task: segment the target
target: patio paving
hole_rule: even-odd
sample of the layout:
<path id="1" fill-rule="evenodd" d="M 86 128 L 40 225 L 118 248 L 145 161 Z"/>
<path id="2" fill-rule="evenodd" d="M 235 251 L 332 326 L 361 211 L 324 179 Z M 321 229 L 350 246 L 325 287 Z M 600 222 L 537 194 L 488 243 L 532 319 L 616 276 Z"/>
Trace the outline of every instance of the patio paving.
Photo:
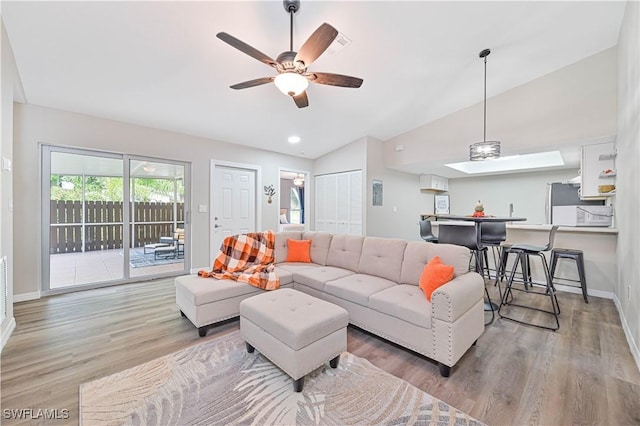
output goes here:
<path id="1" fill-rule="evenodd" d="M 50 256 L 50 288 L 55 289 L 79 285 L 110 281 L 124 278 L 122 249 L 115 249 L 80 253 L 55 254 Z M 182 271 L 184 267 L 184 261 L 176 263 L 133 268 L 129 264 L 130 277 L 140 277 Z M 148 256 L 154 256 L 151 252 Z"/>

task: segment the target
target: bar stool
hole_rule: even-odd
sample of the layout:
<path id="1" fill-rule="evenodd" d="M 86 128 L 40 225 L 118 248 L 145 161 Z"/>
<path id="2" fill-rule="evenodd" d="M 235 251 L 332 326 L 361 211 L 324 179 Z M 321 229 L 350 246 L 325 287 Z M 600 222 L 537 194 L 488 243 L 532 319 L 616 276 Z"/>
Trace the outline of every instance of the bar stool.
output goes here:
<path id="1" fill-rule="evenodd" d="M 551 250 L 550 273 L 552 283 L 554 279 L 568 281 L 576 282 L 580 283 L 585 303 L 588 303 L 586 277 L 584 263 L 584 256 L 582 250 L 574 249 L 555 248 Z M 555 277 L 556 266 L 559 259 L 573 259 L 576 263 L 579 278 L 578 280 L 559 277 Z"/>
<path id="2" fill-rule="evenodd" d="M 560 309 L 555 290 L 551 278 L 549 267 L 544 252 L 551 250 L 558 226 L 554 225 L 550 230 L 548 243 L 544 246 L 531 245 L 525 244 L 514 244 L 507 250 L 508 254 L 516 254 L 516 259 L 512 268 L 506 287 L 505 292 L 502 294 L 501 303 L 498 310 L 499 317 L 523 324 L 556 331 L 560 328 L 559 319 Z M 548 326 L 531 323 L 507 315 L 502 312 L 504 306 L 513 306 L 537 311 L 553 315 L 555 320 L 555 326 Z M 531 294 L 549 297 L 551 304 L 551 311 L 533 306 L 513 303 L 514 299 L 513 290 L 518 290 Z M 544 292 L 534 290 L 534 284 L 531 278 L 530 261 L 530 256 L 536 256 L 540 258 L 543 268 L 546 282 Z M 520 265 L 524 284 L 524 289 L 514 288 L 513 285 L 518 265 Z"/>
<path id="3" fill-rule="evenodd" d="M 491 248 L 494 261 L 495 272 L 497 277 L 499 271 L 498 258 L 501 257 L 501 245 L 506 239 L 506 223 L 502 222 L 485 222 L 480 224 L 481 241 L 483 249 L 483 253 L 486 267 L 489 278 L 491 280 L 488 256 L 488 248 Z"/>
<path id="4" fill-rule="evenodd" d="M 421 238 L 427 242 L 438 243 L 438 238 L 433 234 L 432 230 L 431 221 L 424 219 L 419 222 L 420 230 L 420 234 Z"/>
<path id="5" fill-rule="evenodd" d="M 483 270 L 483 258 L 481 254 L 482 249 L 478 247 L 477 235 L 475 227 L 472 223 L 456 224 L 444 222 L 440 222 L 438 234 L 438 240 L 439 244 L 452 244 L 466 247 L 471 250 L 472 254 L 475 254 L 475 271 L 481 273 Z M 491 300 L 485 283 L 485 293 L 487 300 L 485 302 L 484 311 L 491 311 L 492 315 L 491 320 L 485 326 L 491 324 L 495 317 L 495 310 L 497 306 Z"/>

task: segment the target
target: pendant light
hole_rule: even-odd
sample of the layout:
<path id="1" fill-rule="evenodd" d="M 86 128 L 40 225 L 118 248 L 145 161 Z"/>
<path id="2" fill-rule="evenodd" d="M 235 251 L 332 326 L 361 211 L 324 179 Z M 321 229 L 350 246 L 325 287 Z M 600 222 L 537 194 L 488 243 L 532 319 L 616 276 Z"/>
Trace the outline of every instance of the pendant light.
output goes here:
<path id="1" fill-rule="evenodd" d="M 293 180 L 293 184 L 296 186 L 303 186 L 304 184 L 304 175 L 302 174 L 297 174 L 295 178 Z"/>
<path id="2" fill-rule="evenodd" d="M 501 148 L 500 141 L 486 141 L 486 78 L 487 56 L 491 53 L 490 49 L 484 49 L 479 53 L 479 57 L 484 59 L 484 126 L 483 141 L 470 145 L 470 160 L 473 161 L 496 159 L 500 157 L 500 150 Z"/>

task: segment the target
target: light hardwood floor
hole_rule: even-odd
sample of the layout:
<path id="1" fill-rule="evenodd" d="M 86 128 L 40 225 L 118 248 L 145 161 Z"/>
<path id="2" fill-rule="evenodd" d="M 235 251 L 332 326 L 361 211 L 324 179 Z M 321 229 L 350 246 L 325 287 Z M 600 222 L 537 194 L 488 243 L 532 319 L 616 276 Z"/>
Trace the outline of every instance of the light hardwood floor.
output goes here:
<path id="1" fill-rule="evenodd" d="M 560 293 L 561 330 L 553 332 L 499 320 L 488 326 L 476 345 L 461 360 L 447 379 L 439 376 L 437 364 L 355 328 L 349 327 L 347 350 L 490 425 L 558 425 L 581 424 L 604 425 L 640 425 L 640 373 L 631 356 L 614 304 L 609 300 L 593 298 L 586 305 L 579 295 Z M 15 304 L 17 328 L 1 354 L 1 409 L 69 409 L 70 420 L 49 421 L 45 424 L 78 424 L 78 388 L 80 384 L 117 372 L 189 346 L 239 329 L 239 322 L 234 320 L 212 328 L 205 338 L 199 338 L 196 328 L 178 313 L 172 279 L 91 290 Z M 18 423 L 1 418 L 2 425 Z"/>

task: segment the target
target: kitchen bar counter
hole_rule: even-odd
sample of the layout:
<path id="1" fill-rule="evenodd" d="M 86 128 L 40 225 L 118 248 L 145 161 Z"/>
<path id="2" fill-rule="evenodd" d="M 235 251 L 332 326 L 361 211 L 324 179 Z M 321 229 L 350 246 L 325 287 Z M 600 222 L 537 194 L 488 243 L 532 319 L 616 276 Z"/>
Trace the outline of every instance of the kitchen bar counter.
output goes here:
<path id="1" fill-rule="evenodd" d="M 582 227 L 560 226 L 558 232 L 588 233 L 616 234 L 619 232 L 616 228 L 606 227 Z M 548 230 L 551 225 L 530 224 L 514 223 L 512 224 L 507 224 L 507 229 L 536 230 Z"/>
<path id="2" fill-rule="evenodd" d="M 556 235 L 554 247 L 559 248 L 583 249 L 588 290 L 589 296 L 612 298 L 617 278 L 617 229 L 606 227 L 570 227 L 560 226 Z M 545 245 L 548 240 L 548 236 L 551 225 L 513 223 L 507 225 L 507 242 L 540 245 Z M 577 279 L 577 268 L 574 262 L 562 259 L 558 264 L 555 276 Z M 559 280 L 554 282 L 558 290 L 581 293 L 579 287 L 570 287 L 578 284 Z M 538 261 L 534 261 L 532 267 L 535 281 L 542 282 L 543 275 Z M 437 234 L 439 222 L 432 221 L 433 234 Z M 489 259 L 490 264 L 493 264 L 493 260 Z M 551 256 L 549 252 L 547 259 Z"/>

